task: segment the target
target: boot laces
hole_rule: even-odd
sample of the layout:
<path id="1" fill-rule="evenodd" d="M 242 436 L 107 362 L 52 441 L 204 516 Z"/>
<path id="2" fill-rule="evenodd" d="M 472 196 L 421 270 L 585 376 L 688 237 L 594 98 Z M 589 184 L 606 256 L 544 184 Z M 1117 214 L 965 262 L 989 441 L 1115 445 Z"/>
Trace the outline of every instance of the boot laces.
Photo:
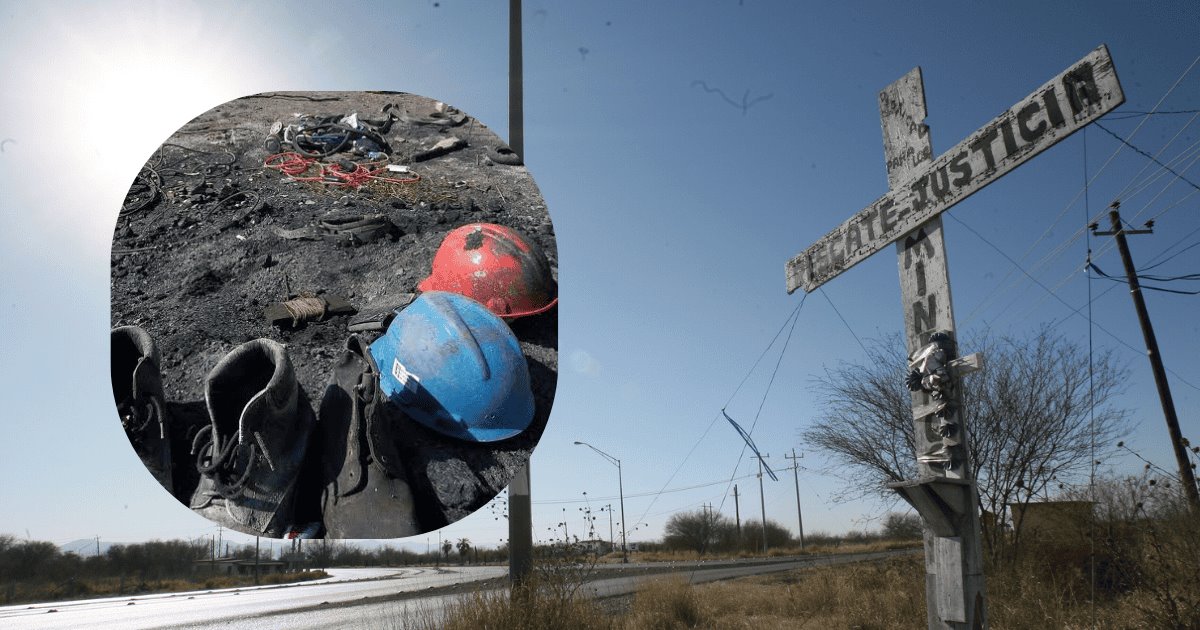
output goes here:
<path id="1" fill-rule="evenodd" d="M 158 437 L 163 437 L 162 419 L 163 415 L 160 402 L 155 396 L 128 398 L 118 405 L 118 411 L 125 432 L 135 444 L 142 444 L 147 440 L 146 431 L 152 428 Z"/>
<path id="2" fill-rule="evenodd" d="M 258 453 L 258 446 L 253 442 L 246 444 L 240 444 L 240 429 L 224 439 L 219 441 L 215 439 L 212 425 L 206 425 L 197 432 L 193 440 L 192 454 L 196 455 L 196 465 L 199 472 L 213 481 L 218 494 L 227 499 L 233 499 L 241 496 L 254 468 Z M 244 470 L 238 473 L 239 461 L 244 461 Z"/>

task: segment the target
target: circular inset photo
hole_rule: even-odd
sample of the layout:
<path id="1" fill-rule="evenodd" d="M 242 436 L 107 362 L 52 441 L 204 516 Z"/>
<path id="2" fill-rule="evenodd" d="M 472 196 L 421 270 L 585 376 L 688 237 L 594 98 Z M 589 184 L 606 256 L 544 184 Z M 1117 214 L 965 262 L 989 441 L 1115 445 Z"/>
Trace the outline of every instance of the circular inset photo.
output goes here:
<path id="1" fill-rule="evenodd" d="M 283 92 L 258 94 L 221 104 L 187 123 L 157 149 L 136 176 L 120 211 L 112 244 L 111 379 L 120 423 L 149 473 L 180 502 L 214 522 L 248 534 L 272 537 L 398 538 L 441 528 L 486 505 L 527 461 L 547 423 L 557 383 L 557 247 L 548 210 L 521 158 L 481 122 L 443 102 L 400 92 Z"/>

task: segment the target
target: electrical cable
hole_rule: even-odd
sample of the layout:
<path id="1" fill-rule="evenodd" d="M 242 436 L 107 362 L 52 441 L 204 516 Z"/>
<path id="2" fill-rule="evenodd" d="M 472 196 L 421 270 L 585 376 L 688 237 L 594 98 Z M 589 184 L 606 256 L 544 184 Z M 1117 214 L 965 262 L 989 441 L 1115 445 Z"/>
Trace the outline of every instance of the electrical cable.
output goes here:
<path id="1" fill-rule="evenodd" d="M 1148 112 L 1146 111 L 1131 110 L 1113 113 L 1103 117 L 1110 120 L 1119 120 L 1133 118 L 1142 116 L 1165 115 L 1183 114 L 1198 113 L 1200 110 L 1193 109 L 1189 110 L 1157 111 Z"/>
<path id="2" fill-rule="evenodd" d="M 839 318 L 855 339 L 864 352 L 870 353 L 863 342 L 853 330 L 829 297 L 822 287 L 818 287 L 820 292 L 830 305 Z"/>
<path id="3" fill-rule="evenodd" d="M 1189 291 L 1170 289 L 1142 284 L 1138 284 L 1140 289 L 1151 290 L 1186 295 L 1200 295 L 1200 290 L 1196 291 Z M 1102 278 L 1122 284 L 1128 284 L 1128 280 L 1121 278 L 1109 276 L 1097 267 L 1093 263 L 1089 263 L 1091 269 L 1097 272 Z"/>
<path id="4" fill-rule="evenodd" d="M 1065 255 L 1071 245 L 1082 236 L 1082 229 L 1077 231 L 1041 258 L 1031 267 L 1031 271 L 1037 271 Z M 974 308 L 964 320 L 964 325 L 968 324 L 996 297 L 1011 290 L 1020 284 L 1021 278 L 1016 278 L 1002 289 L 991 293 Z M 1149 201 L 1134 215 L 1135 219 L 1143 214 L 1178 178 L 1167 183 L 1157 195 Z M 1198 191 L 1192 190 L 1181 199 L 1159 211 L 1154 219 L 1177 207 Z M 999 317 L 1020 300 L 1019 295 L 992 315 L 993 321 Z M 1100 246 L 1099 252 L 1094 252 L 1094 257 L 1102 256 L 1116 246 L 1112 242 L 1107 242 Z M 1074 273 L 1069 273 L 1052 288 L 1056 291 L 1072 279 Z M 1152 177 L 1137 190 L 1131 193 L 1135 195 L 1158 178 Z M 1032 311 L 1044 301 L 1045 296 L 1036 303 L 1028 306 L 1027 311 Z M 1200 160 L 1199 155 L 1183 169 L 1188 170 Z M 1014 271 L 1010 270 L 1001 281 L 1002 285 L 1013 275 Z M 1190 156 L 1186 153 L 1176 157 L 1172 161 L 1180 160 Z M 1155 174 L 1165 174 L 1166 170 L 1160 169 Z M 1025 258 L 1029 250 L 1021 258 Z"/>
<path id="5" fill-rule="evenodd" d="M 1184 197 L 1160 211 L 1155 217 L 1156 218 L 1177 207 L 1199 192 L 1193 189 Z M 1102 244 L 1097 251 L 1093 251 L 1093 258 L 1097 258 L 1107 253 L 1116 247 L 1114 242 L 1110 240 Z M 1074 274 L 1074 270 L 1057 282 L 1051 289 L 1056 292 L 1072 280 Z M 1027 306 L 1025 312 L 1030 313 L 1034 311 L 1047 299 L 1048 295 L 1044 294 L 1041 298 Z M 1015 303 L 1019 300 L 1019 296 L 995 314 L 991 320 L 994 321 Z M 1150 262 L 1156 260 L 1188 237 L 1184 237 L 1152 258 Z M 1141 215 L 1153 200 L 1135 214 L 1135 218 Z M 1102 297 L 1109 290 L 1104 290 L 1097 298 Z M 1073 243 L 1076 237 L 1074 235 L 1067 243 Z M 1083 307 L 1074 310 L 1072 314 L 1078 313 Z M 1034 271 L 1039 267 L 1035 264 Z M 1193 231 L 1188 236 L 1197 232 Z M 1055 259 L 1059 256 L 1055 255 Z"/>
<path id="6" fill-rule="evenodd" d="M 1042 242 L 1079 198 L 1084 193 L 1081 189 L 1067 204 L 1041 236 L 1033 242 L 1020 259 L 1025 260 L 1029 254 Z M 1181 74 L 1155 105 L 1150 114 L 1154 113 L 1183 80 L 1200 59 L 1199 55 Z M 1121 151 L 1125 145 L 1118 145 L 1117 149 L 1113 152 L 1096 173 L 1086 182 L 1085 186 L 1099 178 Z M 966 321 L 971 321 L 978 312 L 995 297 L 1010 290 L 1007 288 L 1001 291 L 993 292 L 984 300 L 967 316 Z M 1151 116 L 1147 115 L 1138 124 L 1130 134 L 1128 140 L 1132 139 Z M 1012 275 L 1012 269 L 1001 279 L 999 284 L 1005 284 Z M 1020 281 L 1018 277 L 1010 287 Z M 1099 219 L 1095 218 L 1089 224 Z"/>
<path id="7" fill-rule="evenodd" d="M 134 181 L 118 214 L 123 217 L 139 213 L 151 206 L 162 196 L 162 177 L 152 166 L 145 165 L 135 177 Z M 135 201 L 130 201 L 131 196 Z"/>
<path id="8" fill-rule="evenodd" d="M 1141 155 L 1149 159 L 1162 168 L 1170 172 L 1180 179 L 1200 191 L 1200 186 L 1175 171 L 1161 162 L 1156 158 L 1105 127 L 1097 121 L 1093 123 L 1099 128 L 1114 137 L 1122 143 Z"/>
<path id="9" fill-rule="evenodd" d="M 1200 246 L 1200 242 L 1197 242 L 1190 245 L 1173 254 L 1164 260 L 1142 269 L 1142 271 L 1148 271 L 1168 262 L 1183 253 L 1195 247 Z M 1200 231 L 1200 228 L 1198 228 L 1187 235 L 1190 236 Z M 1177 241 L 1175 244 L 1167 248 L 1168 250 L 1182 241 Z"/>
<path id="10" fill-rule="evenodd" d="M 1036 271 L 1064 255 L 1072 243 L 1082 234 L 1077 230 L 1072 236 L 1049 252 L 1033 265 L 1032 270 Z M 1015 288 L 1022 281 L 1018 278 L 1010 282 L 1002 289 L 991 293 L 974 308 L 964 320 L 964 324 L 970 323 L 994 298 Z M 1182 151 L 1168 162 L 1174 164 L 1191 158 L 1191 162 L 1183 167 L 1183 171 L 1188 170 L 1200 160 L 1200 140 Z M 1168 171 L 1168 169 L 1159 168 L 1136 187 L 1133 181 L 1122 191 L 1122 195 L 1134 188 L 1130 194 L 1130 198 L 1142 191 Z M 1163 186 L 1162 190 L 1132 217 L 1138 218 L 1179 178 L 1176 177 Z M 1198 191 L 1194 190 L 1183 198 L 1158 212 L 1154 219 L 1177 206 Z M 1159 153 L 1172 144 L 1197 117 L 1193 116 L 1172 138 Z M 1020 297 L 1016 297 L 992 316 L 993 321 L 1019 301 Z M 1114 243 L 1106 242 L 1095 255 L 1102 255 L 1114 247 Z M 1069 274 L 1054 286 L 1055 292 L 1069 281 L 1073 274 Z M 1059 217 L 1038 240 L 1039 243 L 1057 224 L 1064 213 L 1060 213 Z M 1011 268 L 999 283 L 1005 284 L 1014 273 Z M 1027 311 L 1033 310 L 1045 300 L 1044 296 L 1038 302 L 1028 307 Z M 1032 250 L 1032 246 L 1020 257 L 1023 261 Z M 1085 182 L 1085 186 L 1096 180 L 1099 174 Z M 1145 171 L 1144 167 L 1134 178 L 1139 177 Z M 1073 205 L 1082 192 L 1067 206 Z"/>
<path id="11" fill-rule="evenodd" d="M 1168 89 L 1151 110 L 1151 113 L 1155 112 L 1184 79 L 1187 75 L 1200 61 L 1199 55 L 1180 75 L 1172 86 Z M 1150 116 L 1145 116 L 1129 135 L 1126 141 L 1132 141 L 1133 138 L 1147 121 L 1152 117 Z M 1120 144 L 1114 152 L 1101 168 L 1101 172 L 1121 151 L 1126 144 Z M 1097 215 L 1089 220 L 1089 224 L 1097 222 L 1101 217 Z M 1099 175 L 1099 171 L 1096 176 L 1093 176 L 1092 181 Z M 1119 194 L 1116 198 L 1120 198 Z"/>
<path id="12" fill-rule="evenodd" d="M 784 342 L 778 358 L 753 420 L 747 434 L 751 434 L 756 426 L 766 399 L 772 386 L 799 318 L 799 313 L 810 294 L 806 293 L 796 311 L 796 317 L 792 320 L 792 324 L 787 337 Z M 719 508 L 718 512 L 722 510 L 729 493 L 729 488 L 733 482 L 748 445 L 744 442 Z"/>
<path id="13" fill-rule="evenodd" d="M 972 233 L 999 253 L 1037 285 L 1069 309 L 1072 309 L 1070 315 L 1078 314 L 1084 307 L 1074 308 L 1050 289 L 1031 275 L 1014 260 L 978 232 L 961 220 L 949 213 L 945 213 L 965 227 Z M 1105 328 L 1097 324 L 1096 328 L 1104 332 L 1121 345 L 1139 354 L 1143 352 Z M 1169 368 L 1164 369 L 1175 376 L 1178 381 L 1200 391 L 1200 387 L 1186 380 L 1177 373 Z"/>
<path id="14" fill-rule="evenodd" d="M 804 302 L 803 298 L 798 306 L 791 311 L 785 321 L 755 361 L 722 407 L 727 407 L 766 355 L 792 319 L 797 316 Z M 708 426 L 661 487 L 665 489 L 679 472 L 694 452 L 710 432 L 712 428 L 722 415 L 718 412 Z M 652 507 L 657 498 L 657 496 L 646 509 L 646 513 Z M 645 512 L 638 520 L 645 519 Z"/>
<path id="15" fill-rule="evenodd" d="M 727 478 L 713 481 L 682 487 L 626 494 L 622 495 L 627 499 L 639 498 L 686 491 L 727 483 Z M 589 501 L 603 501 L 618 500 L 620 496 L 604 496 L 600 497 L 588 497 L 584 499 L 552 499 L 530 502 L 535 505 L 555 505 L 581 503 Z M 736 478 L 742 480 L 757 477 L 753 474 Z"/>

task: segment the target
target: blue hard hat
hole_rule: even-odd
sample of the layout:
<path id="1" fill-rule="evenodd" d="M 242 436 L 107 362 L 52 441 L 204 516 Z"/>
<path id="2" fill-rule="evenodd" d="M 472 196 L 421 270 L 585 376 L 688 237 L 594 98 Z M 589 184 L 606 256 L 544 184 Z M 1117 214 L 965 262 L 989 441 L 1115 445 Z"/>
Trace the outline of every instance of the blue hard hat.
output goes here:
<path id="1" fill-rule="evenodd" d="M 433 291 L 424 293 L 395 315 L 385 334 L 370 344 L 369 350 L 379 368 L 381 390 L 388 401 L 416 421 L 443 434 L 468 441 L 487 442 L 502 440 L 518 434 L 532 423 L 534 404 L 527 364 L 518 342 L 506 323 L 480 303 L 457 293 Z"/>

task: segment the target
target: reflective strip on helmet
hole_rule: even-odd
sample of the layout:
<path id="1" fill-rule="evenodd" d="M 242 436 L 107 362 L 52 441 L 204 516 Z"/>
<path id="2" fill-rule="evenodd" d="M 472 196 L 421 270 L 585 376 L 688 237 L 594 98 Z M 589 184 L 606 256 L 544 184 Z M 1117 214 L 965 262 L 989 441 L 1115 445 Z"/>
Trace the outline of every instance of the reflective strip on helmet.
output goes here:
<path id="1" fill-rule="evenodd" d="M 419 377 L 408 371 L 402 363 L 394 357 L 391 373 L 394 378 L 407 390 L 414 394 L 418 393 L 419 387 Z"/>

